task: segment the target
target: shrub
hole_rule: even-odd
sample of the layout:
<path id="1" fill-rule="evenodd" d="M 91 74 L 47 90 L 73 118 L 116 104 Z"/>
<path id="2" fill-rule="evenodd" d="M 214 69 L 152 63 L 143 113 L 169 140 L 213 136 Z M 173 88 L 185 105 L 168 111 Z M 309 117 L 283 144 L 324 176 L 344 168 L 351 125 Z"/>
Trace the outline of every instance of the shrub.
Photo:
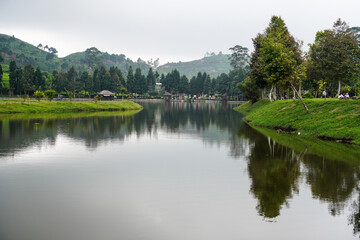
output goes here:
<path id="1" fill-rule="evenodd" d="M 56 91 L 52 90 L 46 90 L 45 92 L 44 90 L 45 97 L 50 101 L 52 101 L 56 94 Z"/>
<path id="2" fill-rule="evenodd" d="M 24 102 L 29 99 L 29 95 L 25 94 L 24 93 L 21 97 L 23 98 Z"/>
<path id="3" fill-rule="evenodd" d="M 44 99 L 44 95 L 45 96 L 43 92 L 39 91 L 37 91 L 33 94 L 33 98 L 34 96 L 39 102 L 43 97 Z"/>

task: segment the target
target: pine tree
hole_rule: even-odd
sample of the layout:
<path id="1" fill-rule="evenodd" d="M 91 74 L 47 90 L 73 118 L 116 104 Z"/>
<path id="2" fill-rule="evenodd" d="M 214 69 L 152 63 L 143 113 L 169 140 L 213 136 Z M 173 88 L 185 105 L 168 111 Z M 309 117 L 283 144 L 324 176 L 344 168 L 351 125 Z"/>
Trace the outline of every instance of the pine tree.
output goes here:
<path id="1" fill-rule="evenodd" d="M 35 72 L 34 76 L 35 90 L 44 90 L 45 81 L 43 81 L 42 73 L 41 72 L 39 66 L 38 66 Z"/>
<path id="2" fill-rule="evenodd" d="M 135 93 L 135 83 L 133 71 L 132 67 L 130 66 L 128 70 L 127 81 L 127 89 L 129 93 Z"/>

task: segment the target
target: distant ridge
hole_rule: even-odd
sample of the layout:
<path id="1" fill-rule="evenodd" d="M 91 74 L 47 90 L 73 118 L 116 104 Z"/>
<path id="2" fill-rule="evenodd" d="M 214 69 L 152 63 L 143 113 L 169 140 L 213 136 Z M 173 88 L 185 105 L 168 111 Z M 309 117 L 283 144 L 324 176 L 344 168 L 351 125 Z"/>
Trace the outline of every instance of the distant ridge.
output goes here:
<path id="1" fill-rule="evenodd" d="M 12 60 L 16 61 L 18 65 L 25 66 L 29 64 L 33 65 L 35 67 L 39 66 L 41 70 L 50 72 L 56 70 L 64 72 L 69 70 L 73 65 L 78 72 L 85 71 L 88 69 L 85 61 L 85 51 L 81 52 L 73 53 L 65 57 L 61 58 L 48 49 L 57 50 L 52 47 L 39 45 L 38 47 L 16 38 L 13 36 L 9 36 L 4 34 L 0 34 L 0 53 L 4 59 L 4 63 L 7 64 Z M 161 74 L 166 74 L 176 69 L 183 75 L 185 75 L 189 78 L 196 76 L 198 72 L 207 72 L 211 77 L 215 77 L 223 73 L 228 73 L 231 69 L 230 62 L 227 54 L 222 54 L 221 52 L 218 54 L 209 54 L 202 59 L 186 62 L 168 63 L 155 68 Z M 128 58 L 123 54 L 110 54 L 106 52 L 101 52 L 98 56 L 99 61 L 107 67 L 116 66 L 126 74 L 129 67 L 132 66 L 134 69 L 139 67 L 145 75 L 151 66 L 139 58 L 136 62 L 135 62 Z"/>
<path id="2" fill-rule="evenodd" d="M 39 66 L 41 70 L 50 72 L 54 70 L 62 71 L 66 71 L 74 66 L 78 72 L 83 71 L 88 69 L 85 63 L 85 51 L 83 52 L 74 53 L 62 58 L 57 57 L 56 54 L 46 51 L 44 47 L 39 48 L 35 46 L 14 37 L 3 34 L 0 34 L 0 54 L 3 56 L 5 64 L 9 64 L 10 60 L 15 60 L 19 65 L 24 66 L 30 64 L 34 66 Z M 143 72 L 148 71 L 150 66 L 139 58 L 137 62 L 135 62 L 128 58 L 123 54 L 110 54 L 106 52 L 101 52 L 98 56 L 99 61 L 107 67 L 116 66 L 125 73 L 126 73 L 130 65 L 134 68 L 139 67 Z"/>
<path id="3" fill-rule="evenodd" d="M 212 77 L 216 77 L 223 73 L 228 73 L 231 69 L 231 67 L 228 54 L 222 54 L 221 52 L 217 55 L 213 53 L 201 59 L 187 62 L 168 63 L 158 67 L 157 70 L 160 74 L 163 73 L 165 74 L 172 71 L 173 69 L 177 69 L 182 75 L 186 75 L 189 78 L 196 76 L 198 72 L 204 72 L 208 73 Z"/>

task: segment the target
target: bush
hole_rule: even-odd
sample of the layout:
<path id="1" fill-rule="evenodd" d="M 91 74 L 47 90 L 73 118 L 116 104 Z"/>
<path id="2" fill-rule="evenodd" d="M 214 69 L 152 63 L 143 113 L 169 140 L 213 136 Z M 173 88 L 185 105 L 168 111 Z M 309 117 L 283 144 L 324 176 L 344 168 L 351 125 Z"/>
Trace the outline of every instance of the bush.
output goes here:
<path id="1" fill-rule="evenodd" d="M 360 90 L 359 86 L 352 86 L 349 92 L 350 96 L 359 96 L 360 92 Z"/>
<path id="2" fill-rule="evenodd" d="M 251 100 L 252 103 L 254 103 L 260 99 L 260 94 L 261 96 L 260 90 L 257 86 L 253 80 L 248 77 L 244 79 L 243 83 L 239 83 L 237 86 L 238 88 L 243 94 L 246 99 Z"/>
<path id="3" fill-rule="evenodd" d="M 24 93 L 21 97 L 23 98 L 24 102 L 29 99 L 29 95 L 25 94 Z"/>
<path id="4" fill-rule="evenodd" d="M 52 90 L 47 90 L 45 91 L 44 92 L 44 93 L 46 97 L 49 101 L 52 101 L 56 94 L 56 91 Z"/>
<path id="5" fill-rule="evenodd" d="M 39 102 L 43 97 L 44 99 L 44 95 L 45 96 L 43 92 L 39 91 L 37 91 L 33 94 L 33 98 L 34 96 Z"/>

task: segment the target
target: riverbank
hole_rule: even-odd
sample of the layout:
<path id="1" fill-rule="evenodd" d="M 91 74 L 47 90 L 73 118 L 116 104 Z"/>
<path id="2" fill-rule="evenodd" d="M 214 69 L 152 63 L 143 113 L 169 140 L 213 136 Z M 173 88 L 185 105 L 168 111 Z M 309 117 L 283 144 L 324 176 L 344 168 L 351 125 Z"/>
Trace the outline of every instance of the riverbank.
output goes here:
<path id="1" fill-rule="evenodd" d="M 42 100 L 44 101 L 29 100 L 24 102 L 23 100 L 0 100 L 0 114 L 19 113 L 48 113 L 83 112 L 112 111 L 120 111 L 139 110 L 143 108 L 140 105 L 131 101 L 99 101 L 95 103 L 94 101 L 79 102 L 69 101 L 51 101 Z"/>
<path id="2" fill-rule="evenodd" d="M 271 103 L 267 100 L 262 100 L 253 104 L 248 102 L 234 109 L 246 115 L 245 120 L 252 126 L 270 128 L 278 130 L 278 133 L 289 132 L 306 137 L 314 137 L 326 140 L 332 140 L 342 142 L 352 143 L 360 145 L 360 100 L 352 100 L 326 99 L 304 99 L 309 109 L 309 113 L 307 113 L 299 100 L 281 100 Z"/>

